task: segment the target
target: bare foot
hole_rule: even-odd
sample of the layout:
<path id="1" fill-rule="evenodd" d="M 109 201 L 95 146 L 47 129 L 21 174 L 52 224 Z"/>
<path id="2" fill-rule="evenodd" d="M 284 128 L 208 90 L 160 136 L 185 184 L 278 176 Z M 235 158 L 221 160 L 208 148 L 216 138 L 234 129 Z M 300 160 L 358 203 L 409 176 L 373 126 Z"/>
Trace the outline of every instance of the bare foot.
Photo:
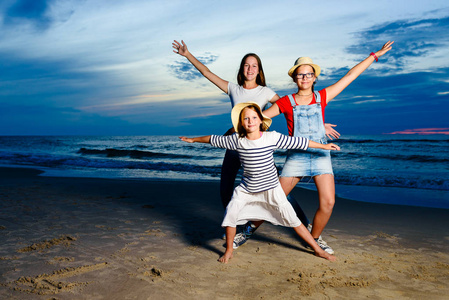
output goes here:
<path id="1" fill-rule="evenodd" d="M 218 261 L 222 263 L 228 263 L 228 262 L 233 256 L 232 252 L 230 253 L 229 253 L 226 251 L 224 255 L 219 258 Z"/>
<path id="2" fill-rule="evenodd" d="M 323 250 L 322 251 L 316 252 L 315 253 L 316 256 L 326 259 L 330 261 L 336 261 L 337 258 L 335 256 L 328 253 Z"/>

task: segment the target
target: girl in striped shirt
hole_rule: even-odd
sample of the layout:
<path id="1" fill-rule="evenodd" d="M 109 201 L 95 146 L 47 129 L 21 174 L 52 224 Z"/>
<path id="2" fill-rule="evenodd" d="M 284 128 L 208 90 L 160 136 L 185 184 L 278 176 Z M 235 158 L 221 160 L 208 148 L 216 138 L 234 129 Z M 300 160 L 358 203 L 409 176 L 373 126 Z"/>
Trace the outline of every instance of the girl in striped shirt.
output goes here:
<path id="1" fill-rule="evenodd" d="M 338 146 L 332 143 L 324 145 L 305 138 L 288 136 L 275 132 L 266 132 L 271 124 L 271 119 L 263 115 L 258 104 L 254 102 L 246 102 L 235 105 L 231 113 L 232 122 L 236 133 L 228 136 L 222 136 L 212 135 L 192 138 L 180 137 L 183 141 L 191 143 L 197 142 L 202 143 L 209 143 L 213 146 L 237 151 L 243 167 L 243 178 L 239 186 L 235 188 L 231 202 L 228 204 L 222 226 L 226 228 L 226 252 L 218 260 L 223 263 L 227 263 L 233 254 L 233 244 L 237 226 L 252 220 L 256 227 L 258 222 L 268 221 L 273 224 L 289 227 L 293 227 L 296 233 L 311 246 L 317 256 L 333 261 L 337 258 L 323 251 L 314 240 L 307 229 L 298 218 L 293 208 L 287 199 L 279 182 L 277 171 L 274 163 L 273 152 L 277 149 L 299 149 L 316 148 L 328 150 L 341 150 Z"/>

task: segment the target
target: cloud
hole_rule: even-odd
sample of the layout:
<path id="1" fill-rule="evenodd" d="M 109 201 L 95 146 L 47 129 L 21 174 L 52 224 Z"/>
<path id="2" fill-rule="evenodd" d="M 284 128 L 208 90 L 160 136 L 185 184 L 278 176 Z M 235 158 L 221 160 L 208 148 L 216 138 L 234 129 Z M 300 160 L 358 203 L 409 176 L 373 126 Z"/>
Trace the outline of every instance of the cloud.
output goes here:
<path id="1" fill-rule="evenodd" d="M 186 59 L 183 61 L 177 61 L 173 64 L 168 65 L 169 70 L 173 75 L 179 79 L 190 81 L 196 79 L 203 77 L 203 75 Z M 216 61 L 219 57 L 218 55 L 214 55 L 210 53 L 206 53 L 205 55 L 195 57 L 206 66 Z"/>
<path id="2" fill-rule="evenodd" d="M 389 133 L 387 134 L 418 134 L 422 135 L 439 134 L 449 135 L 449 128 L 417 128 L 415 129 L 408 129 L 401 131 L 397 131 Z"/>
<path id="3" fill-rule="evenodd" d="M 35 24 L 37 29 L 47 29 L 51 23 L 51 19 L 47 13 L 49 6 L 49 4 L 54 1 L 38 0 L 19 0 L 14 3 L 7 9 L 6 14 L 4 18 L 4 23 L 7 25 L 13 25 L 17 24 L 26 20 L 30 21 Z"/>
<path id="4" fill-rule="evenodd" d="M 449 47 L 449 37 L 447 33 L 449 30 L 449 17 L 443 17 L 441 18 L 427 18 L 408 20 L 398 20 L 391 22 L 386 22 L 355 33 L 355 36 L 360 43 L 347 48 L 350 53 L 357 54 L 365 54 L 375 50 L 379 49 L 382 44 L 389 40 L 394 40 L 393 50 L 381 59 L 404 69 L 408 69 L 413 66 L 407 65 L 411 58 L 419 58 L 424 59 L 425 57 L 436 53 L 442 49 Z"/>
<path id="5" fill-rule="evenodd" d="M 67 107 L 59 108 L 43 105 L 28 105 L 2 104 L 0 111 L 0 135 L 129 135 L 136 134 L 149 135 L 154 133 L 152 124 L 135 124 L 117 117 L 107 117 L 92 113 L 88 113 L 75 109 Z"/>
<path id="6" fill-rule="evenodd" d="M 369 99 L 371 100 L 367 100 L 352 102 L 357 105 L 358 104 L 374 103 L 379 102 L 384 102 L 388 100 L 385 99 Z"/>
<path id="7" fill-rule="evenodd" d="M 5 0 L 0 2 L 0 41 L 0 66 L 0 108 L 2 133 L 17 132 L 35 134 L 40 127 L 41 133 L 78 132 L 88 133 L 89 123 L 94 133 L 111 128 L 110 133 L 127 128 L 139 134 L 150 127 L 161 129 L 160 134 L 190 129 L 192 133 L 215 128 L 222 133 L 227 125 L 219 124 L 219 120 L 228 125 L 230 107 L 229 98 L 206 80 L 196 80 L 203 77 L 185 58 L 172 53 L 171 43 L 173 38 L 183 38 L 199 51 L 198 59 L 224 79 L 234 79 L 238 61 L 244 53 L 256 51 L 262 57 L 270 85 L 281 97 L 295 88 L 285 73 L 296 57 L 296 51 L 315 54 L 325 60 L 327 66 L 343 66 L 342 62 L 357 57 L 354 62 L 380 47 L 388 39 L 396 39 L 394 49 L 366 71 L 329 106 L 326 115 L 346 131 L 382 133 L 414 128 L 444 127 L 444 110 L 448 111 L 449 76 L 447 62 L 448 53 L 447 14 L 440 18 L 434 17 L 443 11 L 425 13 L 420 7 L 405 11 L 402 7 L 396 12 L 415 17 L 373 25 L 395 17 L 396 5 L 389 5 L 393 11 L 389 16 L 384 15 L 385 6 L 380 10 L 366 9 L 362 3 L 349 10 L 335 3 L 331 9 L 315 3 L 308 5 L 337 22 L 318 21 L 320 26 L 290 17 L 284 12 L 300 5 L 292 2 L 289 9 L 266 3 L 251 12 L 268 22 L 248 24 L 247 13 L 238 6 L 221 3 L 219 8 L 207 2 L 111 1 L 57 0 Z M 348 67 L 324 69 L 317 88 L 323 88 L 334 83 L 348 71 Z M 347 43 L 356 44 L 346 52 L 344 57 L 332 57 Z M 300 25 L 311 34 L 299 35 L 296 29 Z M 248 36 L 240 28 L 248 29 L 262 34 Z M 73 124 L 63 116 L 79 116 Z M 275 12 L 284 18 L 268 19 Z M 9 111 L 15 118 L 5 115 L 3 111 Z M 277 122 L 286 125 L 281 116 Z M 243 4 L 243 8 L 252 8 L 250 4 Z M 214 50 L 210 54 L 200 49 Z M 444 3 L 432 7 L 446 7 Z M 271 86 L 274 81 L 281 88 Z M 16 108 L 8 109 L 14 103 Z M 230 18 L 222 18 L 224 13 Z"/>
<path id="8" fill-rule="evenodd" d="M 107 97 L 112 95 L 106 94 L 114 83 L 105 73 L 102 77 L 103 83 L 99 84 L 100 79 L 92 73 L 86 73 L 74 72 L 70 70 L 70 63 L 66 61 L 56 61 L 50 62 L 35 60 L 21 59 L 12 55 L 0 58 L 2 66 L 2 72 L 0 72 L 0 104 L 5 103 L 27 104 L 36 105 L 79 106 L 89 103 L 93 97 Z"/>
<path id="9" fill-rule="evenodd" d="M 141 108 L 137 115 L 117 116 L 104 116 L 67 107 L 60 108 L 43 105 L 30 105 L 2 104 L 0 110 L 0 135 L 148 135 L 171 134 L 193 135 L 222 134 L 232 126 L 229 113 L 225 108 L 217 109 L 216 105 L 204 106 L 199 109 L 181 101 L 171 107 L 162 105 L 153 105 Z M 180 110 L 187 113 L 175 113 Z"/>
<path id="10" fill-rule="evenodd" d="M 381 67 L 379 70 L 369 69 L 362 74 L 326 107 L 326 122 L 335 123 L 342 134 L 377 134 L 385 132 L 402 131 L 408 128 L 447 128 L 447 111 L 449 111 L 449 95 L 444 92 L 449 90 L 449 83 L 442 79 L 449 78 L 449 67 L 436 69 L 432 72 L 414 72 L 394 74 L 384 73 Z M 322 89 L 333 84 L 344 75 L 347 69 L 333 69 L 332 74 L 318 82 L 316 89 Z M 382 102 L 376 101 L 384 98 Z"/>

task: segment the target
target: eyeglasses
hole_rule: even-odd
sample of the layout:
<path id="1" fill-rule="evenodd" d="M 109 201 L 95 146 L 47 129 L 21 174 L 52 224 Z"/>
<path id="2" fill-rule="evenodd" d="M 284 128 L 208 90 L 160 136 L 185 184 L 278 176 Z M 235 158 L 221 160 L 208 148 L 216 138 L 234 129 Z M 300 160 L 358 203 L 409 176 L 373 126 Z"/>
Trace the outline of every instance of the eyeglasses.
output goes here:
<path id="1" fill-rule="evenodd" d="M 311 77 L 312 79 L 315 74 L 313 73 L 307 73 L 301 74 L 303 73 L 299 73 L 295 76 L 299 79 L 303 79 L 305 77 L 310 79 Z"/>

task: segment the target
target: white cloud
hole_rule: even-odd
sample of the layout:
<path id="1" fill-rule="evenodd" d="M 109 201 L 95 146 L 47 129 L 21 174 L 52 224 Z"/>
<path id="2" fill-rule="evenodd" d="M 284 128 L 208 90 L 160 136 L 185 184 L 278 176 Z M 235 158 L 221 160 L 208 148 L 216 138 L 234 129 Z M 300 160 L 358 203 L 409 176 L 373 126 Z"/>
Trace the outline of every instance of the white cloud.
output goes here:
<path id="1" fill-rule="evenodd" d="M 441 11 L 428 12 L 448 7 L 445 1 L 433 1 L 426 3 L 419 1 L 409 1 L 407 6 L 401 1 L 380 0 L 375 4 L 362 1 L 323 1 L 306 3 L 292 0 L 280 3 L 271 1 L 248 2 L 234 1 L 217 2 L 203 1 L 131 1 L 105 0 L 94 1 L 60 0 L 52 3 L 46 15 L 52 22 L 45 30 L 35 28 L 34 24 L 25 20 L 15 25 L 1 27 L 0 53 L 3 58 L 22 64 L 36 65 L 40 68 L 48 67 L 44 76 L 27 74 L 31 79 L 11 79 L 17 87 L 18 94 L 26 90 L 37 95 L 32 101 L 52 102 L 94 113 L 135 117 L 142 112 L 138 119 L 159 118 L 153 109 L 149 109 L 147 105 L 157 104 L 157 110 L 164 110 L 176 101 L 184 101 L 192 110 L 188 115 L 193 117 L 195 108 L 198 115 L 211 115 L 214 110 L 228 112 L 231 106 L 222 100 L 227 97 L 206 79 L 180 80 L 167 67 L 177 61 L 187 62 L 185 58 L 172 53 L 172 39 L 184 39 L 192 52 L 199 57 L 208 53 L 217 56 L 217 60 L 208 65 L 212 71 L 226 80 L 235 82 L 238 65 L 242 56 L 249 52 L 255 52 L 261 56 L 269 85 L 276 90 L 294 90 L 295 86 L 286 73 L 297 57 L 305 55 L 310 56 L 325 70 L 352 66 L 364 57 L 348 53 L 347 48 L 357 42 L 357 33 L 376 25 L 395 20 L 442 16 Z M 447 61 L 447 49 L 437 49 L 426 62 L 437 65 Z M 4 12 L 14 1 L 0 3 L 0 10 Z M 418 58 L 411 64 L 418 69 L 424 62 Z M 70 93 L 77 89 L 80 94 L 63 95 L 66 90 Z M 206 109 L 197 106 L 210 102 L 210 108 Z M 379 64 L 372 67 L 387 69 L 388 66 Z M 357 104 L 383 100 L 368 99 Z M 179 115 L 183 113 L 187 115 L 186 110 L 174 112 Z M 26 96 L 21 101 L 31 101 Z M 66 88 L 72 85 L 72 90 Z"/>
<path id="2" fill-rule="evenodd" d="M 373 99 L 373 100 L 357 101 L 352 103 L 357 105 L 360 104 L 373 103 L 380 102 L 384 102 L 387 100 L 385 99 Z"/>

